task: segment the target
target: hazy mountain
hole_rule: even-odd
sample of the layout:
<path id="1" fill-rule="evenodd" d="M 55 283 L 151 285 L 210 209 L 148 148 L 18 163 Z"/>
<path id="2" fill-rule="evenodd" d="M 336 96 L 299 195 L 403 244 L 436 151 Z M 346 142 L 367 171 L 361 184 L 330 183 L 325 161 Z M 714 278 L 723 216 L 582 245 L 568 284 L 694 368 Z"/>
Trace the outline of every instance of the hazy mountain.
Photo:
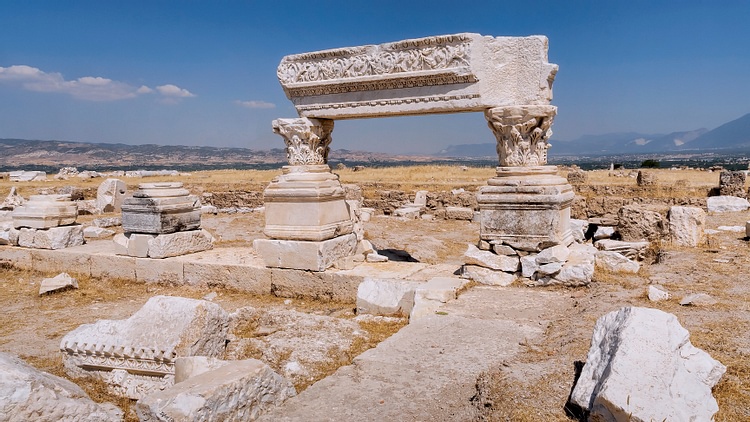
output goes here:
<path id="1" fill-rule="evenodd" d="M 450 145 L 436 154 L 437 156 L 446 157 L 487 157 L 487 156 L 497 158 L 496 143 L 485 143 L 483 144 L 472 144 Z"/>
<path id="2" fill-rule="evenodd" d="M 737 148 L 750 147 L 750 113 L 731 121 L 703 134 L 689 144 L 689 149 L 716 149 Z"/>

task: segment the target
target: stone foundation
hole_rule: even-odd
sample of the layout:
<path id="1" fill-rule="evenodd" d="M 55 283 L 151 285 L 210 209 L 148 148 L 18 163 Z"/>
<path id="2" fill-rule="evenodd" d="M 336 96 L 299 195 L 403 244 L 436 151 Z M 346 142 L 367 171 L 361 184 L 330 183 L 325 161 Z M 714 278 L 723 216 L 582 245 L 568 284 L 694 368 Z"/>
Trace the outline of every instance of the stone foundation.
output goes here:
<path id="1" fill-rule="evenodd" d="M 256 239 L 253 244 L 255 251 L 263 260 L 267 267 L 317 271 L 324 271 L 339 260 L 355 253 L 357 245 L 357 236 L 351 233 L 346 235 L 320 241 L 308 241 L 261 239 Z"/>
<path id="2" fill-rule="evenodd" d="M 209 250 L 213 248 L 214 239 L 212 235 L 203 229 L 183 231 L 174 233 L 162 234 L 127 233 L 117 235 L 113 240 L 115 244 L 115 253 L 118 255 L 123 255 L 141 258 L 152 258 L 159 259 L 177 256 Z"/>

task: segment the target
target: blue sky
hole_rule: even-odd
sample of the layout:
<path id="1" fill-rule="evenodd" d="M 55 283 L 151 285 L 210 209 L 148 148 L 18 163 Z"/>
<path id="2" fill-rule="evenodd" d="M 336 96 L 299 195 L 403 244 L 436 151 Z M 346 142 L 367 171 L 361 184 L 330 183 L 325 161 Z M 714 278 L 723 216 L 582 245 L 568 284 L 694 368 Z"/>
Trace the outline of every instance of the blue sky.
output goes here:
<path id="1" fill-rule="evenodd" d="M 432 35 L 469 32 L 498 36 L 546 35 L 550 41 L 549 61 L 561 66 L 554 84 L 554 103 L 559 108 L 552 139 L 570 140 L 585 134 L 631 131 L 657 133 L 715 127 L 750 112 L 750 1 L 405 1 L 101 1 L 34 1 L 0 0 L 0 138 L 50 139 L 139 144 L 146 143 L 243 147 L 257 149 L 281 148 L 284 141 L 270 130 L 273 118 L 297 116 L 276 79 L 276 68 L 283 55 L 340 47 L 387 42 Z M 495 142 L 480 113 L 337 121 L 331 147 L 395 153 L 435 152 L 451 144 Z"/>

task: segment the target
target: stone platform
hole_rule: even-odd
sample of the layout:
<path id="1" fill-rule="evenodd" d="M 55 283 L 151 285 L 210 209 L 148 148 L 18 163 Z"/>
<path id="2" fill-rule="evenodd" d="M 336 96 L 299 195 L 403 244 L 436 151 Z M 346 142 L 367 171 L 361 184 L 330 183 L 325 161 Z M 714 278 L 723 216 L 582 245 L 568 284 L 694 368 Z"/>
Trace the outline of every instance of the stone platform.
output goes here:
<path id="1" fill-rule="evenodd" d="M 425 282 L 435 277 L 450 277 L 461 265 L 431 265 L 407 262 L 359 263 L 352 269 L 340 270 L 333 268 L 320 272 L 266 267 L 263 261 L 251 247 L 221 248 L 158 260 L 119 255 L 115 254 L 116 245 L 111 240 L 95 240 L 84 245 L 58 250 L 31 249 L 0 245 L 0 266 L 9 265 L 18 268 L 54 273 L 67 272 L 71 274 L 104 279 L 114 278 L 138 282 L 178 285 L 207 286 L 230 289 L 255 294 L 270 294 L 282 297 L 308 297 L 326 301 L 331 300 L 355 303 L 359 284 L 367 277 L 406 279 Z"/>

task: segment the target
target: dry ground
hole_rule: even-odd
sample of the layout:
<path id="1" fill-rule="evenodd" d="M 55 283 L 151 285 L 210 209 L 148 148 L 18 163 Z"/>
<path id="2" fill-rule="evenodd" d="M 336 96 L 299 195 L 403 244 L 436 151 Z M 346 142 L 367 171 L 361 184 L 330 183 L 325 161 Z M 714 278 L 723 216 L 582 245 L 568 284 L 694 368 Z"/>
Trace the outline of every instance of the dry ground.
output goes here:
<path id="1" fill-rule="evenodd" d="M 594 282 L 587 288 L 563 290 L 574 298 L 572 306 L 552 316 L 543 339 L 527 346 L 527 350 L 516 359 L 490 371 L 478 380 L 476 403 L 483 411 L 484 419 L 495 421 L 571 420 L 563 410 L 573 382 L 575 361 L 584 361 L 596 318 L 622 306 L 647 306 L 673 313 L 690 332 L 693 343 L 727 366 L 727 372 L 713 391 L 720 408 L 716 421 L 750 421 L 750 290 L 746 275 L 750 270 L 750 246 L 741 233 L 723 232 L 708 237 L 708 243 L 698 248 L 674 248 L 667 244 L 661 245 L 660 262 L 643 268 L 638 275 L 596 273 Z M 39 368 L 62 376 L 62 367 L 57 350 L 61 336 L 81 324 L 104 318 L 125 318 L 137 310 L 151 295 L 168 294 L 199 298 L 210 291 L 128 283 L 116 280 L 81 280 L 81 289 L 42 297 L 36 296 L 42 274 L 0 268 L 0 350 L 20 355 Z M 459 263 L 467 242 L 475 242 L 479 231 L 476 223 L 449 221 L 409 221 L 387 217 L 377 217 L 365 226 L 367 235 L 378 248 L 404 251 L 414 260 L 433 263 Z M 420 189 L 443 190 L 461 187 L 474 190 L 495 173 L 490 168 L 462 170 L 458 167 L 419 166 L 407 168 L 351 170 L 337 171 L 345 183 L 359 183 L 366 190 L 396 187 L 406 191 Z M 262 185 L 280 172 L 198 172 L 180 179 L 195 193 L 217 190 L 240 190 Z M 220 238 L 219 246 L 246 245 L 261 234 L 262 214 L 242 214 L 206 218 L 205 226 Z M 717 173 L 659 170 L 660 189 L 683 180 L 690 186 L 709 187 L 718 185 Z M 284 306 L 282 300 L 269 297 L 252 297 L 235 292 L 219 291 L 218 301 L 228 312 L 240 306 Z M 295 301 L 292 306 L 304 311 L 350 317 L 352 304 L 318 303 Z M 742 225 L 750 219 L 750 212 L 709 215 L 708 228 L 715 228 L 721 225 Z M 686 293 L 710 293 L 719 303 L 706 307 L 682 307 L 678 302 Z M 635 179 L 609 177 L 606 172 L 590 172 L 589 184 L 635 186 Z M 652 303 L 644 296 L 648 283 L 659 283 L 669 290 L 674 297 L 666 302 Z M 72 180 L 66 181 L 15 185 L 26 195 L 46 186 L 80 184 Z M 84 387 L 97 399 L 110 399 L 96 384 Z M 129 187 L 158 178 L 125 179 Z M 370 327 L 379 339 L 388 335 L 388 329 Z M 11 184 L 0 180 L 0 196 L 4 196 Z M 88 187 L 95 188 L 101 180 L 94 179 Z"/>

